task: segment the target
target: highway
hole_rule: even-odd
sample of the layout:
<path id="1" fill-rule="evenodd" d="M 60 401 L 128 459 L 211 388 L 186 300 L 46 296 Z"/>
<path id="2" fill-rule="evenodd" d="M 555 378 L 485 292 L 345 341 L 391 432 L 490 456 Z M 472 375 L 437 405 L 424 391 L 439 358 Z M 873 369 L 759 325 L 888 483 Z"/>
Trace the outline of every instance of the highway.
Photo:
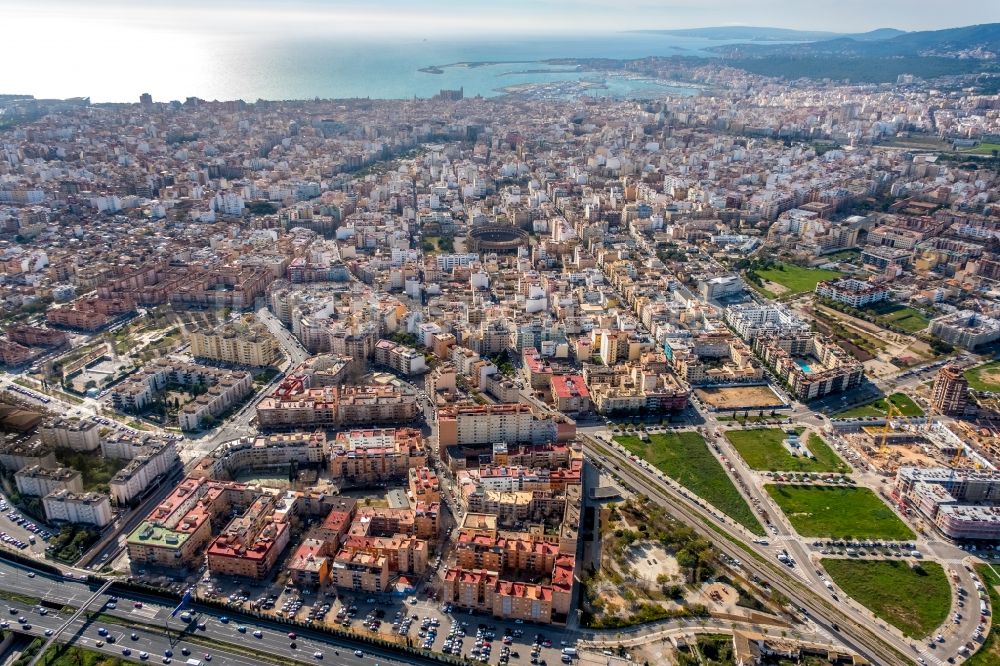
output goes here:
<path id="1" fill-rule="evenodd" d="M 121 647 L 126 645 L 134 650 L 129 659 L 139 661 L 138 650 L 149 651 L 151 661 L 161 659 L 164 649 L 171 649 L 182 663 L 181 649 L 187 645 L 196 659 L 207 651 L 219 659 L 220 664 L 265 664 L 276 660 L 323 664 L 329 666 L 368 664 L 429 664 L 438 662 L 409 655 L 404 657 L 386 650 L 362 646 L 365 656 L 363 660 L 353 655 L 357 645 L 319 632 L 196 605 L 191 606 L 192 621 L 186 624 L 178 618 L 170 618 L 174 605 L 156 597 L 132 592 L 123 592 L 113 587 L 90 605 L 90 614 L 69 624 L 60 636 L 60 642 L 68 642 L 95 649 L 97 641 L 103 640 L 97 630 L 103 626 L 115 635 L 117 647 L 110 649 L 106 644 L 102 651 L 121 656 Z M 0 590 L 78 608 L 93 596 L 98 586 L 37 572 L 29 576 L 30 569 L 0 558 Z M 16 631 L 18 615 L 25 616 L 32 626 L 31 635 L 40 635 L 46 629 L 57 630 L 69 616 L 51 611 L 45 616 L 17 601 L 0 601 L 0 614 Z M 116 620 L 96 618 L 95 613 L 112 594 L 119 598 L 115 609 L 105 608 L 100 612 Z M 257 658 L 241 654 L 245 650 L 272 656 Z M 290 647 L 289 630 L 296 633 L 296 650 Z M 129 636 L 133 630 L 141 637 L 133 643 Z M 224 614 L 232 618 L 227 624 L 219 620 Z M 312 657 L 316 651 L 323 652 L 322 660 Z M 245 634 L 237 630 L 241 625 L 246 628 Z M 258 630 L 262 633 L 258 639 L 253 633 Z M 198 629 L 199 623 L 204 623 L 205 630 Z M 10 613 L 8 608 L 15 608 L 18 613 Z M 163 627 L 169 628 L 169 638 Z"/>
<path id="2" fill-rule="evenodd" d="M 770 561 L 770 554 L 746 543 L 744 532 L 718 520 L 716 516 L 693 502 L 670 482 L 665 482 L 610 445 L 585 438 L 584 450 L 592 459 L 614 466 L 614 472 L 636 491 L 670 509 L 673 515 L 693 528 L 714 543 L 721 552 L 741 561 L 744 568 L 767 582 L 790 599 L 797 607 L 807 609 L 812 620 L 818 625 L 873 662 L 881 664 L 899 664 L 902 655 L 914 660 L 914 653 L 908 642 L 891 635 L 875 635 L 870 621 L 818 597 L 816 588 L 806 585 L 782 566 Z M 765 559 L 759 562 L 733 541 L 737 541 Z"/>

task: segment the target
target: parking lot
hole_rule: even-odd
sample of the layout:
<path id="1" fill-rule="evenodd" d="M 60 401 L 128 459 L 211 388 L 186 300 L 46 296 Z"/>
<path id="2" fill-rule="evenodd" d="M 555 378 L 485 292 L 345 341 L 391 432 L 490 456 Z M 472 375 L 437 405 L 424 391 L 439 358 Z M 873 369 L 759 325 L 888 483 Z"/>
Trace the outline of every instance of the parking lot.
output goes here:
<path id="1" fill-rule="evenodd" d="M 405 598 L 342 593 L 334 590 L 311 592 L 300 591 L 292 587 L 244 587 L 235 589 L 222 583 L 212 586 L 216 596 L 243 610 L 254 609 L 273 614 L 280 618 L 339 627 L 364 635 L 377 635 L 382 639 L 432 651 L 461 656 L 485 664 L 533 664 L 539 666 L 558 663 L 562 657 L 558 628 L 514 621 L 502 622 L 493 617 L 438 603 L 424 595 L 418 598 L 415 594 Z"/>
<path id="2" fill-rule="evenodd" d="M 9 547 L 31 552 L 36 555 L 44 554 L 45 543 L 52 535 L 42 526 L 37 524 L 13 508 L 1 494 L 0 497 L 0 540 Z"/>

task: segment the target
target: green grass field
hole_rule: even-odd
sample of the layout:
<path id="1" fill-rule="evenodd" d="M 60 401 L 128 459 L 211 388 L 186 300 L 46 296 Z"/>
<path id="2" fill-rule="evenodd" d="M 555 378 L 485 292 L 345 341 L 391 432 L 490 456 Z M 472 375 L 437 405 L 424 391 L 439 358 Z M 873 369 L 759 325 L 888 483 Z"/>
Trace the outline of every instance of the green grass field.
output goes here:
<path id="1" fill-rule="evenodd" d="M 964 374 L 969 383 L 969 387 L 978 391 L 984 391 L 995 392 L 1000 391 L 1000 384 L 989 380 L 987 376 L 995 373 L 995 377 L 1000 378 L 1000 361 L 994 361 L 975 368 L 966 370 Z"/>
<path id="2" fill-rule="evenodd" d="M 871 610 L 874 614 L 913 638 L 922 638 L 929 635 L 947 619 L 950 608 L 951 596 L 950 584 L 941 565 L 933 562 L 921 562 L 918 567 L 911 569 L 907 563 L 902 561 L 877 561 L 834 559 L 823 559 L 821 563 L 833 581 L 851 597 Z"/>
<path id="3" fill-rule="evenodd" d="M 841 272 L 830 270 L 806 268 L 790 264 L 781 264 L 777 267 L 764 270 L 759 269 L 754 272 L 762 279 L 782 285 L 791 293 L 795 294 L 813 291 L 817 283 L 821 281 L 833 279 L 841 276 Z"/>
<path id="4" fill-rule="evenodd" d="M 903 540 L 914 539 L 914 534 L 875 493 L 866 488 L 811 486 L 783 484 L 771 484 L 764 487 L 783 511 L 799 534 L 808 537 Z"/>
<path id="5" fill-rule="evenodd" d="M 900 328 L 909 333 L 915 333 L 924 330 L 930 323 L 929 319 L 919 311 L 909 307 L 896 304 L 884 306 L 876 308 L 871 308 L 871 311 L 877 315 L 879 321 L 885 324 L 891 324 Z"/>
<path id="6" fill-rule="evenodd" d="M 724 434 L 752 469 L 774 471 L 809 472 L 846 472 L 850 469 L 818 435 L 811 432 L 807 440 L 807 446 L 816 458 L 809 458 L 791 455 L 782 444 L 786 434 L 779 427 L 755 430 L 730 430 Z"/>
<path id="7" fill-rule="evenodd" d="M 1000 638 L 997 631 L 990 631 L 987 635 L 979 650 L 964 663 L 968 666 L 994 666 L 1000 663 Z M 995 572 L 994 567 L 987 564 L 980 564 L 975 568 L 988 592 L 992 609 L 1000 608 L 1000 594 L 997 590 L 997 586 L 1000 586 L 1000 575 Z"/>
<path id="8" fill-rule="evenodd" d="M 1000 151 L 1000 144 L 986 143 L 982 143 L 975 147 L 959 151 L 959 152 L 963 153 L 981 155 L 992 155 L 993 151 Z"/>
<path id="9" fill-rule="evenodd" d="M 923 416 L 924 412 L 910 397 L 902 393 L 894 393 L 887 397 L 882 397 L 870 402 L 835 413 L 833 417 L 846 418 L 873 416 L 882 416 L 886 415 L 888 408 L 887 400 L 892 402 L 903 416 Z"/>
<path id="10" fill-rule="evenodd" d="M 674 432 L 662 434 L 650 434 L 648 443 L 632 436 L 621 436 L 614 438 L 630 452 L 647 460 L 668 476 L 684 486 L 756 534 L 763 535 L 764 531 L 751 508 L 741 495 L 717 459 L 711 454 L 705 441 L 700 434 L 693 432 Z"/>

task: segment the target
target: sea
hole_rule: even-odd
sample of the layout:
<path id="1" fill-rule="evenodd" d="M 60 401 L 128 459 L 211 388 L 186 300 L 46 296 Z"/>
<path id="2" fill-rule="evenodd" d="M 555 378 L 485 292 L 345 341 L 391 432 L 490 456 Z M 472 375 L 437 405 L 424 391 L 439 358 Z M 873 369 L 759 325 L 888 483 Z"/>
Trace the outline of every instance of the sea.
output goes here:
<path id="1" fill-rule="evenodd" d="M 697 88 L 544 64 L 542 60 L 564 58 L 638 58 L 650 56 L 709 56 L 707 49 L 727 42 L 697 38 L 626 32 L 601 35 L 496 37 L 491 39 L 450 37 L 364 38 L 339 36 L 298 38 L 287 35 L 273 37 L 169 33 L 122 30 L 108 35 L 90 35 L 78 45 L 63 45 L 59 50 L 64 57 L 42 57 L 36 44 L 34 56 L 17 67 L 5 67 L 0 74 L 0 93 L 31 94 L 38 98 L 86 96 L 93 102 L 134 102 L 146 91 L 157 101 L 183 100 L 191 96 L 209 100 L 305 99 L 318 98 L 428 98 L 445 89 L 464 89 L 465 96 L 496 96 L 515 86 L 587 80 L 596 86 L 579 86 L 578 93 L 627 98 L 698 94 Z"/>

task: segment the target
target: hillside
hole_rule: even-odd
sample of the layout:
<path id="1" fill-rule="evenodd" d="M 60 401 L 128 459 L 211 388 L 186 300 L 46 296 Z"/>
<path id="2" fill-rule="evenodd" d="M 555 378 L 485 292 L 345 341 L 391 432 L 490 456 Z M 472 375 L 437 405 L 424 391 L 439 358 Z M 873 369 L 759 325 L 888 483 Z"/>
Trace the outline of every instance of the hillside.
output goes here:
<path id="1" fill-rule="evenodd" d="M 1000 72 L 1000 24 L 985 24 L 951 29 L 905 33 L 881 39 L 864 39 L 859 36 L 845 36 L 832 39 L 792 44 L 768 44 L 752 43 L 721 45 L 711 49 L 733 66 L 763 75 L 790 78 L 826 78 L 868 83 L 894 82 L 900 74 L 910 74 L 927 79 L 945 76 Z"/>
<path id="2" fill-rule="evenodd" d="M 648 29 L 631 31 L 646 34 L 656 34 L 724 41 L 767 42 L 812 42 L 847 37 L 860 41 L 867 41 L 887 39 L 907 33 L 903 31 L 891 28 L 882 28 L 864 33 L 850 34 L 822 31 L 810 31 L 769 27 L 739 26 L 722 26 L 688 29 Z"/>
<path id="3" fill-rule="evenodd" d="M 862 35 L 846 36 L 795 44 L 738 44 L 713 47 L 713 52 L 732 57 L 773 57 L 778 56 L 823 57 L 834 55 L 852 57 L 889 57 L 912 56 L 921 57 L 935 55 L 953 57 L 978 49 L 995 55 L 1000 54 L 1000 24 L 984 24 L 931 31 L 910 32 L 884 38 L 866 38 Z M 876 34 L 887 34 L 876 30 Z"/>

